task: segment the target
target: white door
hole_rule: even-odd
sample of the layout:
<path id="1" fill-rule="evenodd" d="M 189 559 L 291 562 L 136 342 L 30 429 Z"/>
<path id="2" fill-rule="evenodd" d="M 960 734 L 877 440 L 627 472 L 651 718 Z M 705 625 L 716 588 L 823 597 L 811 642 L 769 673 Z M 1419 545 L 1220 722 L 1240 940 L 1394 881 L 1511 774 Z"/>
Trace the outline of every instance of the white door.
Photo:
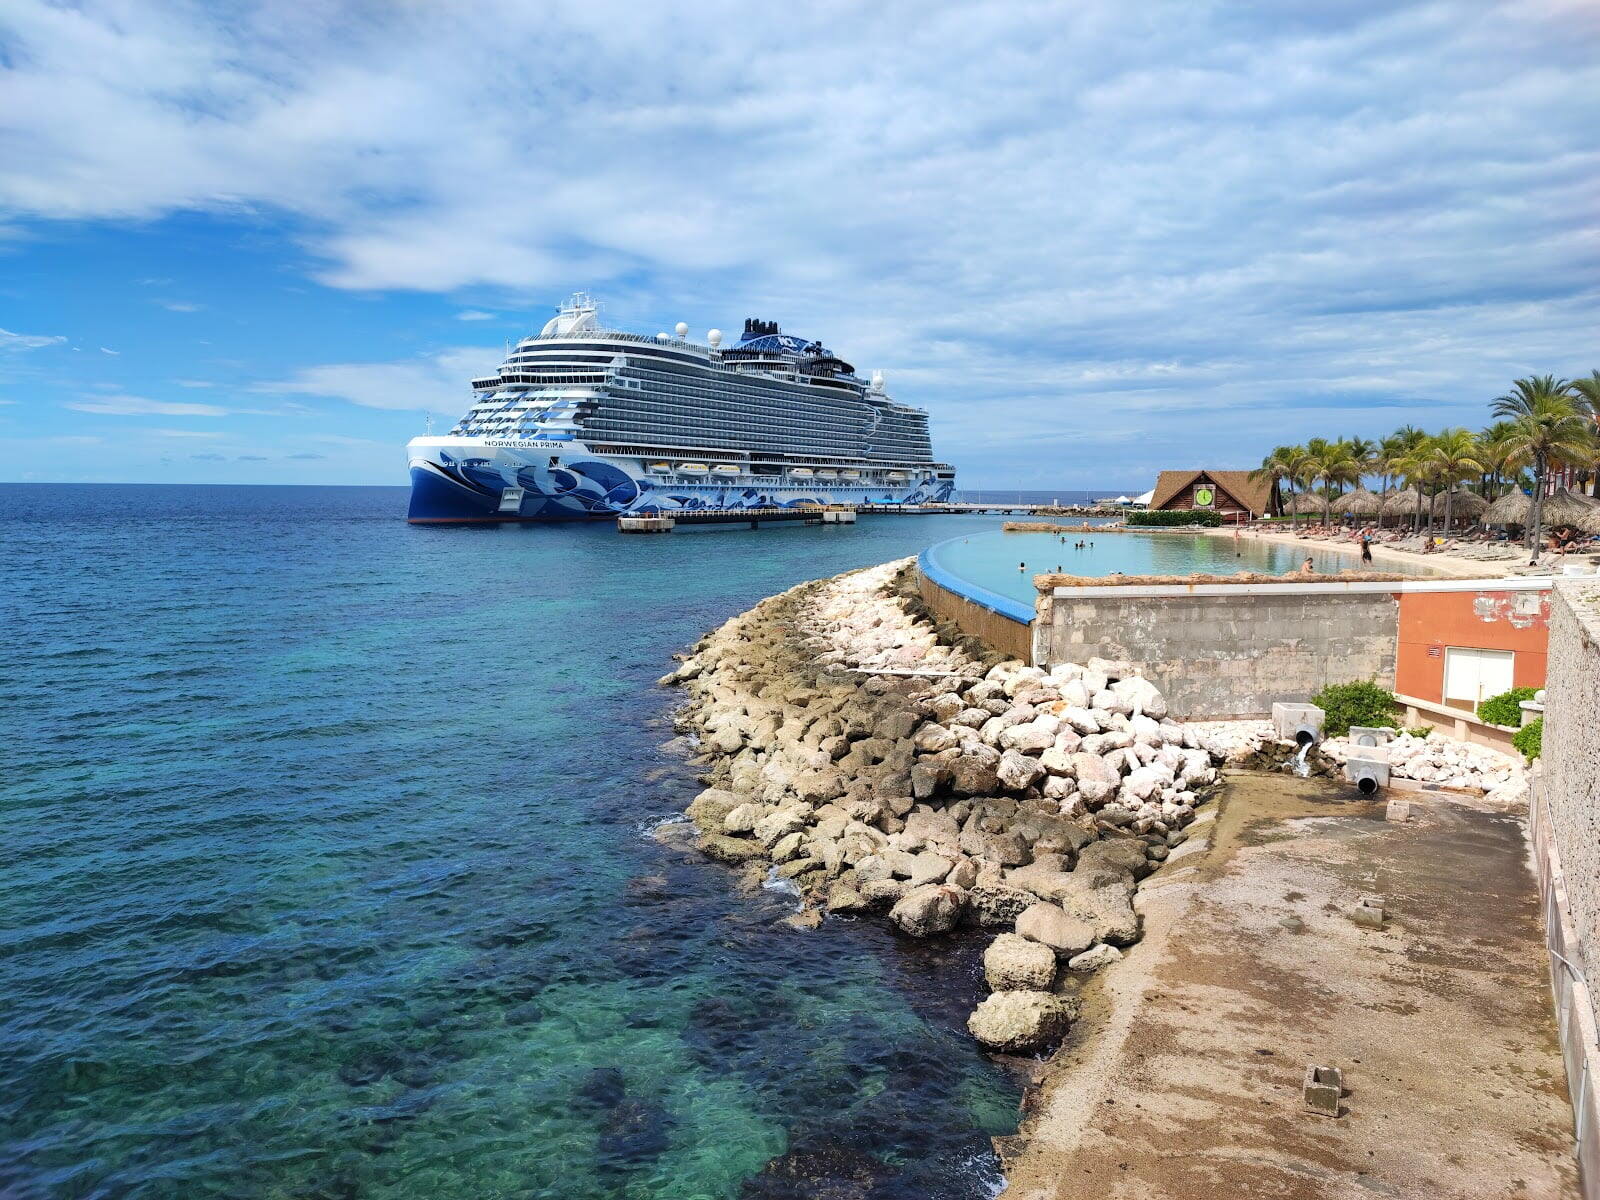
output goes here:
<path id="1" fill-rule="evenodd" d="M 1512 686 L 1514 653 L 1510 651 L 1452 647 L 1446 647 L 1444 697 L 1445 703 L 1457 706 L 1474 707 L 1482 700 L 1509 690 Z"/>

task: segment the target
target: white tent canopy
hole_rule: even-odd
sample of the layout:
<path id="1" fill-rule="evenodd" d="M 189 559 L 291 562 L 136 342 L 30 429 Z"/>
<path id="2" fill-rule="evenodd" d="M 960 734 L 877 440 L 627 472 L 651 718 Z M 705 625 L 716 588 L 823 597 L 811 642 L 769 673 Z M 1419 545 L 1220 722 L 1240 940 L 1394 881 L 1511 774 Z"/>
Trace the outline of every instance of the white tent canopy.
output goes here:
<path id="1" fill-rule="evenodd" d="M 1131 503 L 1147 507 L 1152 501 L 1156 491 L 1152 489 L 1131 500 Z"/>

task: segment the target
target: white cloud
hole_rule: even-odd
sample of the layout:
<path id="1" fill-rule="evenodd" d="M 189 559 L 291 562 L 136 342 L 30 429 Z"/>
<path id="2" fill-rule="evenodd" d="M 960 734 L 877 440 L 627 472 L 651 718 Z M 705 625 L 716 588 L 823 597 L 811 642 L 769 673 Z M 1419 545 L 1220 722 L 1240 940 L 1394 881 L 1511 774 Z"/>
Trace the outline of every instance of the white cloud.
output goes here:
<path id="1" fill-rule="evenodd" d="M 178 439 L 218 439 L 228 436 L 219 432 L 160 428 L 144 431 L 159 437 Z"/>
<path id="2" fill-rule="evenodd" d="M 474 321 L 493 320 L 497 318 L 497 314 L 480 310 L 473 310 L 469 309 L 456 313 L 456 319 L 464 321 Z"/>
<path id="3" fill-rule="evenodd" d="M 1032 451 L 1072 458 L 1071 428 L 1114 407 L 1164 415 L 1148 427 L 1152 454 L 1194 454 L 1197 436 L 1226 448 L 1331 431 L 1307 425 L 1377 398 L 1439 404 L 1440 419 L 1481 421 L 1483 400 L 1515 373 L 1588 371 L 1597 293 L 1600 76 L 1595 10 L 1572 2 L 1487 6 L 1466 0 L 1242 6 L 1047 0 L 1000 6 L 823 1 L 805 16 L 713 0 L 692 15 L 610 0 L 553 9 L 498 0 L 455 6 L 263 5 L 236 12 L 131 0 L 112 7 L 15 0 L 0 107 L 11 116 L 0 220 L 141 219 L 192 209 L 288 217 L 336 288 L 433 290 L 497 286 L 538 308 L 578 285 L 605 292 L 614 314 L 657 329 L 682 316 L 698 329 L 758 314 L 825 338 L 855 363 L 889 367 L 902 399 L 930 403 L 942 430 L 968 436 L 1003 421 L 1061 430 Z M 383 408 L 460 408 L 468 376 L 493 367 L 495 352 L 450 364 L 444 354 L 409 363 L 327 365 L 296 373 L 281 388 Z M 1216 442 L 1214 413 L 1266 410 L 1272 426 Z"/>
<path id="4" fill-rule="evenodd" d="M 111 349 L 103 346 L 99 348 L 101 353 L 111 356 L 119 356 L 121 352 L 117 350 Z"/>
<path id="5" fill-rule="evenodd" d="M 283 381 L 258 384 L 252 390 L 271 393 L 294 393 L 345 400 L 354 404 L 377 409 L 431 411 L 454 415 L 468 406 L 471 396 L 470 379 L 492 372 L 503 357 L 503 350 L 466 347 L 457 347 L 414 359 L 389 362 L 329 364 L 304 368 Z"/>
<path id="6" fill-rule="evenodd" d="M 164 301 L 160 303 L 162 307 L 174 312 L 189 314 L 201 311 L 205 306 L 190 302 Z"/>
<path id="7" fill-rule="evenodd" d="M 29 350 L 64 344 L 67 340 L 64 336 L 54 335 L 33 335 L 17 333 L 0 328 L 0 350 Z"/>
<path id="8" fill-rule="evenodd" d="M 117 395 L 63 402 L 63 407 L 83 412 L 106 415 L 144 415 L 221 417 L 229 414 L 230 410 L 214 405 L 152 400 L 135 396 Z"/>

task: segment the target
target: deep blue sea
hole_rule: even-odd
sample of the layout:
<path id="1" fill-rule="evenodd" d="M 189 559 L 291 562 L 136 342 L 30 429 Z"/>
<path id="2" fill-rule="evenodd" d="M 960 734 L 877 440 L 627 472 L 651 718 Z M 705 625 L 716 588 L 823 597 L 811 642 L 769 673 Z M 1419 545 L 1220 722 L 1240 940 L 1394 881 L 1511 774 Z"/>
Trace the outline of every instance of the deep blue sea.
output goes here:
<path id="1" fill-rule="evenodd" d="M 698 790 L 682 763 L 661 750 L 676 694 L 653 687 L 675 652 L 727 617 L 798 581 L 889 559 L 1000 518 L 870 516 L 854 527 L 705 530 L 626 538 L 607 526 L 407 527 L 405 489 L 1 485 L 0 616 L 11 648 L 0 681 L 5 786 L 0 791 L 0 1195 L 7 1197 L 472 1198 L 698 1198 L 812 1196 L 804 1176 L 826 1168 L 869 1183 L 874 1200 L 952 1200 L 993 1194 L 989 1135 L 1014 1130 L 1019 1089 L 963 1032 L 977 989 L 977 942 L 930 947 L 898 939 L 878 923 L 832 919 L 810 934 L 780 924 L 792 902 L 777 893 L 738 894 L 726 869 L 664 846 L 650 835 Z M 756 1174 L 784 1154 L 786 1175 Z"/>

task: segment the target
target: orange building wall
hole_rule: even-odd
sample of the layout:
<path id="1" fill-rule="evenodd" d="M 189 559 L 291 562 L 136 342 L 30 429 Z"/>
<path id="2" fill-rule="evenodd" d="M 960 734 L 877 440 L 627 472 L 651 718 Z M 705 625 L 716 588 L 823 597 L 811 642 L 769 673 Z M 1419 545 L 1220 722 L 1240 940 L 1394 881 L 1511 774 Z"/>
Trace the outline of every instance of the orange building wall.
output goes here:
<path id="1" fill-rule="evenodd" d="M 1486 590 L 1481 592 L 1407 592 L 1400 596 L 1395 692 L 1422 700 L 1442 703 L 1446 646 L 1513 651 L 1513 686 L 1545 686 L 1550 592 L 1518 592 Z"/>

